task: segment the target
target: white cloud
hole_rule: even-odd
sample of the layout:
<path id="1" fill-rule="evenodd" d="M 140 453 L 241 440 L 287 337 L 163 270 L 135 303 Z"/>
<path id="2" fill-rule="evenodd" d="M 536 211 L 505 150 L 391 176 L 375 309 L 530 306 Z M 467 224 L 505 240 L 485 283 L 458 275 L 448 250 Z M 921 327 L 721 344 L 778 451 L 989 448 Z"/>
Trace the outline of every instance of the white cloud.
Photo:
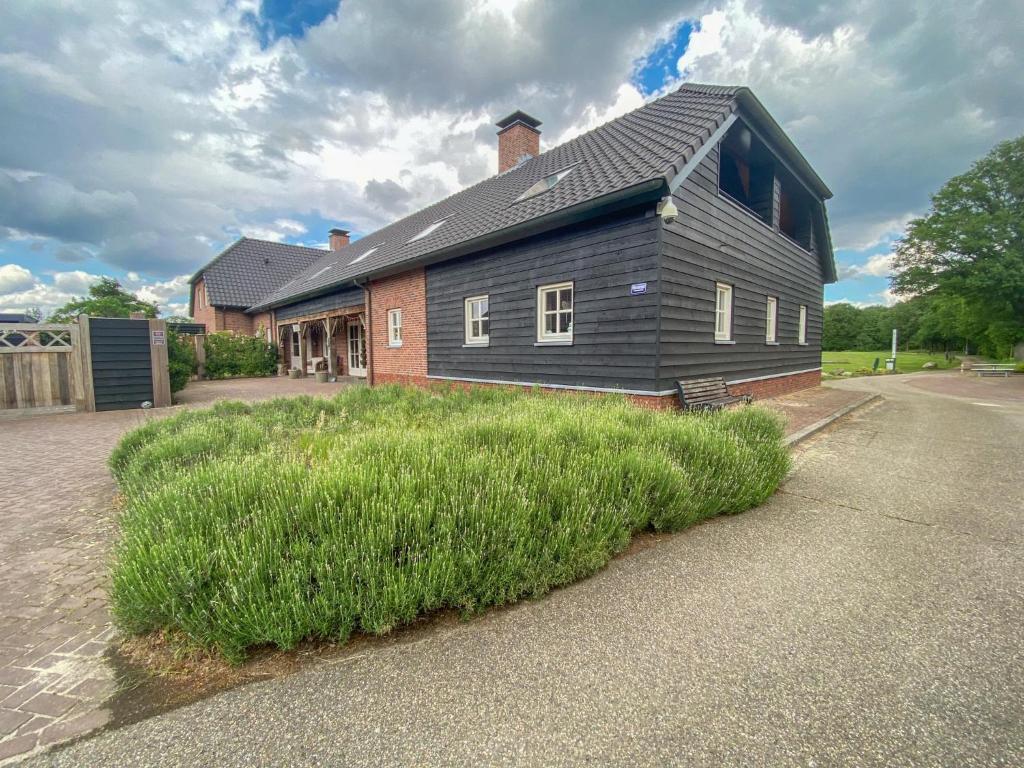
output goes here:
<path id="1" fill-rule="evenodd" d="M 894 253 L 883 253 L 869 256 L 868 260 L 861 264 L 838 264 L 839 279 L 857 279 L 867 277 L 890 277 L 893 273 L 893 267 Z"/>
<path id="2" fill-rule="evenodd" d="M 31 271 L 15 264 L 0 265 L 0 307 L 5 311 L 20 312 L 32 307 L 41 307 L 45 315 L 77 297 L 87 295 L 89 287 L 99 280 L 100 276 L 79 270 L 51 273 L 44 275 L 33 275 Z M 166 281 L 148 281 L 136 274 L 130 272 L 122 282 L 123 287 L 143 300 L 157 303 L 165 314 L 186 314 L 188 305 L 187 299 L 189 275 L 180 275 Z"/>
<path id="3" fill-rule="evenodd" d="M 0 267 L 0 294 L 12 293 L 28 289 L 33 285 L 33 280 L 31 272 L 23 267 L 15 264 L 5 264 Z"/>

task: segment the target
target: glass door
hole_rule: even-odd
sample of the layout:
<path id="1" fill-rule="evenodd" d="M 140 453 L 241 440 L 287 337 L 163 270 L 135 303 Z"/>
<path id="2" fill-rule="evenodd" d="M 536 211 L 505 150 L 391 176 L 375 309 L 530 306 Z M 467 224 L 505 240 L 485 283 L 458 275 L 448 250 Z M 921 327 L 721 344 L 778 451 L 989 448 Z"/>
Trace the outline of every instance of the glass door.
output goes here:
<path id="1" fill-rule="evenodd" d="M 347 329 L 348 357 L 348 375 L 362 377 L 367 376 L 366 362 L 365 331 L 361 322 L 357 319 L 348 321 Z"/>

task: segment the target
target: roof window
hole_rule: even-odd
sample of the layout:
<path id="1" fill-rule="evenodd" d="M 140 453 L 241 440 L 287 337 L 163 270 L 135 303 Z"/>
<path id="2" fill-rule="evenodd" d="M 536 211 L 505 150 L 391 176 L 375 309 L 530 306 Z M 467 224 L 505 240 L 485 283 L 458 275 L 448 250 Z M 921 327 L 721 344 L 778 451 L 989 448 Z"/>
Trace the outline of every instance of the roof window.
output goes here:
<path id="1" fill-rule="evenodd" d="M 355 264 L 363 260 L 376 251 L 377 251 L 380 246 L 378 245 L 370 248 L 366 251 L 351 261 L 350 264 Z"/>
<path id="2" fill-rule="evenodd" d="M 528 199 L 543 193 L 551 189 L 574 170 L 574 167 L 569 167 L 546 176 L 534 184 L 517 198 L 515 202 L 517 202 Z"/>
<path id="3" fill-rule="evenodd" d="M 441 227 L 448 219 L 441 219 L 431 224 L 414 236 L 408 241 L 410 243 L 422 239 L 426 237 Z"/>

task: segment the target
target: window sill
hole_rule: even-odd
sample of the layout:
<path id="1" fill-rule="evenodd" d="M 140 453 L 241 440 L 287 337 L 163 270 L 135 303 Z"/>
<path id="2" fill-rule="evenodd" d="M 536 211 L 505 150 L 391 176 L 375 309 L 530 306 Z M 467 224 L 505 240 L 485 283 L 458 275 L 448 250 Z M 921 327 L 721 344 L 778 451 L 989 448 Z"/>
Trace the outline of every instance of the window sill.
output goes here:
<path id="1" fill-rule="evenodd" d="M 403 344 L 402 342 L 389 342 L 388 347 L 391 348 L 400 348 L 404 345 Z"/>
<path id="2" fill-rule="evenodd" d="M 569 339 L 567 340 L 543 340 L 535 342 L 533 346 L 569 346 L 573 345 L 573 340 Z"/>
<path id="3" fill-rule="evenodd" d="M 467 342 L 462 345 L 463 348 L 485 348 L 489 347 L 489 341 L 487 342 Z"/>
<path id="4" fill-rule="evenodd" d="M 766 341 L 765 344 L 767 346 L 779 346 L 780 343 L 777 341 Z"/>
<path id="5" fill-rule="evenodd" d="M 807 342 L 798 342 L 798 345 L 801 346 L 809 346 L 809 343 Z"/>
<path id="6" fill-rule="evenodd" d="M 715 339 L 714 342 L 717 345 L 736 345 L 736 340 Z"/>

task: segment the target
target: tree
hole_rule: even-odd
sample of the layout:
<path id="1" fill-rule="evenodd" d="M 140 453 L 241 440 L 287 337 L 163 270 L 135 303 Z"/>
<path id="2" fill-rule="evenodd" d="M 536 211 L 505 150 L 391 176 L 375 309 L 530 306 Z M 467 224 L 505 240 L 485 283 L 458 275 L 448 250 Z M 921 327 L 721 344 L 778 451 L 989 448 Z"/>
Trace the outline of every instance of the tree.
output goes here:
<path id="1" fill-rule="evenodd" d="M 69 323 L 81 314 L 97 317 L 129 317 L 132 312 L 142 312 L 146 318 L 155 318 L 158 311 L 157 304 L 140 300 L 134 295 L 124 290 L 116 279 L 102 276 L 99 281 L 91 286 L 86 297 L 78 297 L 53 312 L 48 320 L 58 323 Z"/>
<path id="2" fill-rule="evenodd" d="M 197 364 L 196 355 L 191 340 L 182 336 L 170 330 L 167 334 L 168 360 L 168 368 L 172 395 L 185 387 L 196 370 Z"/>
<path id="3" fill-rule="evenodd" d="M 824 307 L 822 349 L 827 351 L 852 350 L 857 348 L 857 341 L 860 335 L 862 327 L 862 311 L 849 303 L 840 303 Z"/>
<path id="4" fill-rule="evenodd" d="M 911 221 L 904 237 L 897 243 L 892 288 L 900 295 L 924 295 L 962 302 L 961 330 L 971 328 L 980 351 L 997 356 L 1005 356 L 1014 342 L 1024 339 L 1024 140 L 1024 136 L 998 145 L 967 172 L 950 180 L 933 196 L 931 209 L 926 216 Z M 933 317 L 932 321 L 939 323 L 950 321 L 952 303 L 943 307 L 946 321 Z M 947 326 L 942 333 L 953 330 Z"/>

